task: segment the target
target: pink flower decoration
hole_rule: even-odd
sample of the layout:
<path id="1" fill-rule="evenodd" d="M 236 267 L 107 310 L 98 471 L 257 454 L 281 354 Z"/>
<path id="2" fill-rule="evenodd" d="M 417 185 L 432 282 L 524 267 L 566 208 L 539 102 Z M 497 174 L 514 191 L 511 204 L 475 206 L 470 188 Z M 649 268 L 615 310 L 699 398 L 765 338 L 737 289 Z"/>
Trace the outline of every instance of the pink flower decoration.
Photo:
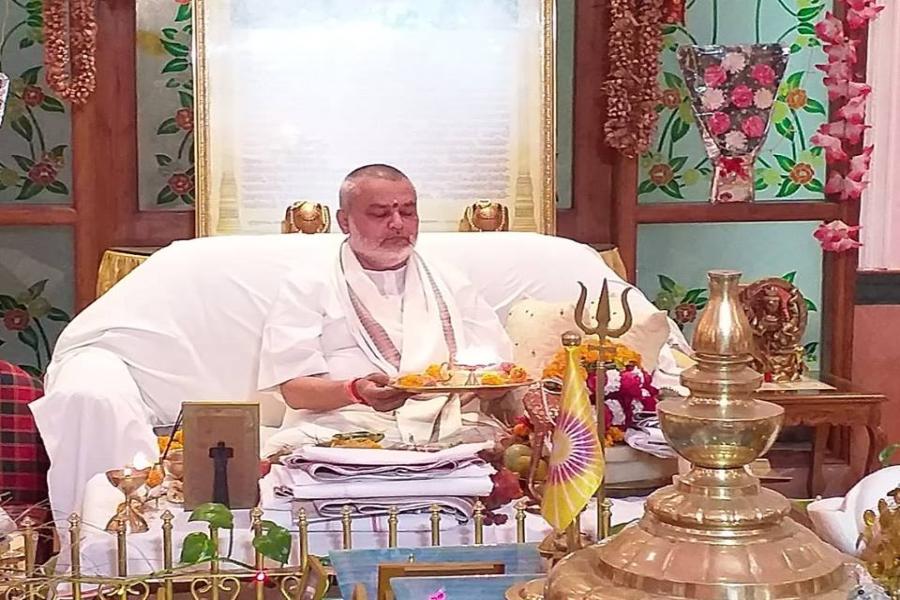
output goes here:
<path id="1" fill-rule="evenodd" d="M 765 87 L 772 86 L 774 83 L 776 78 L 776 74 L 773 68 L 767 64 L 755 64 L 751 70 L 751 75 L 758 84 Z"/>
<path id="2" fill-rule="evenodd" d="M 865 122 L 866 110 L 866 99 L 863 95 L 850 100 L 842 107 L 838 110 L 838 118 L 845 120 L 850 123 L 855 124 L 862 124 Z"/>
<path id="3" fill-rule="evenodd" d="M 870 145 L 864 149 L 862 153 L 851 158 L 849 162 L 849 171 L 846 178 L 856 181 L 862 181 L 869 170 L 874 146 Z"/>
<path id="4" fill-rule="evenodd" d="M 836 80 L 829 78 L 825 78 L 824 82 L 828 91 L 829 100 L 833 101 L 838 99 L 845 98 L 849 99 L 859 97 L 867 97 L 871 92 L 871 88 L 868 84 L 843 80 Z"/>
<path id="5" fill-rule="evenodd" d="M 865 130 L 870 127 L 863 124 L 853 124 L 843 120 L 836 121 L 822 125 L 819 129 L 820 132 L 826 135 L 835 137 L 853 144 L 859 143 Z"/>
<path id="6" fill-rule="evenodd" d="M 733 105 L 739 108 L 747 108 L 753 104 L 754 93 L 747 85 L 739 85 L 732 90 L 731 97 Z"/>
<path id="7" fill-rule="evenodd" d="M 826 161 L 830 163 L 842 161 L 847 159 L 847 155 L 842 146 L 842 142 L 839 138 L 826 134 L 821 129 L 812 136 L 810 141 L 816 146 L 824 148 L 826 153 Z"/>
<path id="8" fill-rule="evenodd" d="M 727 72 L 721 65 L 714 65 L 706 68 L 704 72 L 704 81 L 708 87 L 718 87 L 725 83 L 727 79 Z"/>
<path id="9" fill-rule="evenodd" d="M 841 61 L 837 62 L 833 62 L 823 65 L 815 65 L 816 68 L 826 73 L 829 78 L 840 81 L 840 80 L 849 81 L 853 79 L 853 73 L 851 65 L 845 61 Z"/>
<path id="10" fill-rule="evenodd" d="M 756 115 L 753 115 L 746 118 L 741 124 L 742 131 L 750 138 L 758 138 L 764 135 L 766 127 L 765 121 L 760 117 Z"/>
<path id="11" fill-rule="evenodd" d="M 848 8 L 846 17 L 848 26 L 852 29 L 858 29 L 863 28 L 871 21 L 877 18 L 879 14 L 885 7 L 877 4 L 874 0 L 845 0 Z"/>
<path id="12" fill-rule="evenodd" d="M 824 189 L 825 193 L 832 196 L 838 196 L 841 201 L 859 200 L 864 190 L 868 186 L 867 182 L 861 180 L 859 181 L 843 176 L 839 173 L 835 172 L 829 178 Z"/>
<path id="13" fill-rule="evenodd" d="M 825 46 L 824 50 L 830 62 L 845 61 L 854 65 L 857 61 L 857 46 L 855 41 L 847 40 L 839 44 L 830 44 Z"/>
<path id="14" fill-rule="evenodd" d="M 429 600 L 446 600 L 446 595 L 445 590 L 441 589 L 436 592 L 430 595 L 428 599 Z"/>
<path id="15" fill-rule="evenodd" d="M 859 232 L 860 226 L 849 226 L 841 220 L 837 220 L 826 224 L 819 225 L 813 235 L 818 240 L 825 251 L 836 252 L 841 252 L 860 247 L 860 243 L 850 237 L 853 234 Z"/>
<path id="16" fill-rule="evenodd" d="M 731 127 L 731 119 L 725 112 L 715 112 L 707 119 L 707 125 L 710 131 L 714 135 L 721 135 L 727 132 Z"/>
<path id="17" fill-rule="evenodd" d="M 833 15 L 831 12 L 827 12 L 826 17 L 815 26 L 815 30 L 818 38 L 827 43 L 834 44 L 839 43 L 844 40 L 845 36 L 842 21 Z"/>

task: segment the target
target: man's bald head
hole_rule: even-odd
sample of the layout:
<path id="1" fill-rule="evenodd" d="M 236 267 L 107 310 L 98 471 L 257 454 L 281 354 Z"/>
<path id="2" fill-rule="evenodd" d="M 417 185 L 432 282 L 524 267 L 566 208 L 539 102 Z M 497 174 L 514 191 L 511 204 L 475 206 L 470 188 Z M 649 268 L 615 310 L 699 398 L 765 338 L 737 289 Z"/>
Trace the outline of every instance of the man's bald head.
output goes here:
<path id="1" fill-rule="evenodd" d="M 381 164 L 372 164 L 356 169 L 346 176 L 341 186 L 339 194 L 340 208 L 337 214 L 338 223 L 342 231 L 348 235 L 349 245 L 365 268 L 376 270 L 392 269 L 404 264 L 412 252 L 418 233 L 417 197 L 415 188 L 405 174 L 392 166 Z"/>
<path id="2" fill-rule="evenodd" d="M 415 188 L 409 178 L 401 170 L 386 164 L 371 164 L 354 169 L 344 178 L 339 191 L 339 205 L 342 210 L 348 210 L 354 196 L 359 193 L 362 183 L 368 179 L 381 180 L 407 184 L 415 196 Z"/>

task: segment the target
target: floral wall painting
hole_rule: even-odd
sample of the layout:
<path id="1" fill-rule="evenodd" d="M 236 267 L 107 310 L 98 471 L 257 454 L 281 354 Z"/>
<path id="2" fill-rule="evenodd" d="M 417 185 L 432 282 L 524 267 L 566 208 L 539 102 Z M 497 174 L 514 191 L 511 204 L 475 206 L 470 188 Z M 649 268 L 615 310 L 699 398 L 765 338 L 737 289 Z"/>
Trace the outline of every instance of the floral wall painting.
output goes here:
<path id="1" fill-rule="evenodd" d="M 821 41 L 817 38 L 815 28 L 832 8 L 832 0 L 688 0 L 685 24 L 676 22 L 665 25 L 660 80 L 659 123 L 651 150 L 640 158 L 639 202 L 707 201 L 709 197 L 712 169 L 691 110 L 689 96 L 677 60 L 676 51 L 682 45 L 782 43 L 789 49 L 790 56 L 785 75 L 772 100 L 771 129 L 757 161 L 753 185 L 757 200 L 824 199 L 825 183 L 825 162 L 822 149 L 810 140 L 827 118 L 828 96 L 819 71 L 813 65 L 826 61 Z"/>
<path id="2" fill-rule="evenodd" d="M 191 63 L 192 29 L 192 5 L 190 0 L 138 0 L 137 5 L 136 65 L 138 92 L 138 129 L 139 203 L 141 210 L 192 210 L 195 198 L 194 179 L 194 94 Z"/>
<path id="3" fill-rule="evenodd" d="M 43 63 L 43 31 L 42 0 L 7 0 L 0 22 L 0 69 L 10 80 L 5 112 L 0 128 L 0 202 L 54 203 L 68 203 L 71 178 L 68 162 L 70 133 L 69 110 L 52 92 L 45 82 L 46 75 Z"/>
<path id="4" fill-rule="evenodd" d="M 50 360 L 57 336 L 71 318 L 74 301 L 74 279 L 71 258 L 72 235 L 70 230 L 65 228 L 36 227 L 4 230 L 0 242 L 0 359 L 16 364 L 35 377 L 42 376 Z"/>

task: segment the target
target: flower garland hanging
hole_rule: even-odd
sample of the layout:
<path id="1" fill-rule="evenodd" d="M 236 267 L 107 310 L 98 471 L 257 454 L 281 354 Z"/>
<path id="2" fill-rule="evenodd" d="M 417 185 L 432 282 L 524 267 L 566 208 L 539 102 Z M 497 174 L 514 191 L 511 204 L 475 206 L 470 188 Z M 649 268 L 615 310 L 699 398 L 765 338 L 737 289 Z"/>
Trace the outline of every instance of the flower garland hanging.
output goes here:
<path id="1" fill-rule="evenodd" d="M 826 162 L 830 172 L 825 188 L 825 193 L 844 201 L 859 200 L 868 183 L 867 176 L 874 146 L 861 146 L 866 128 L 866 101 L 872 90 L 868 84 L 855 81 L 854 66 L 858 63 L 857 54 L 861 33 L 885 8 L 875 0 L 844 0 L 846 11 L 843 21 L 831 13 L 826 13 L 826 18 L 816 25 L 815 30 L 827 56 L 827 64 L 815 66 L 825 73 L 824 81 L 831 103 L 838 106 L 835 119 L 821 126 L 811 140 L 813 144 L 824 148 Z M 820 226 L 814 234 L 826 251 L 840 252 L 860 247 L 861 243 L 850 238 L 850 234 L 858 232 L 859 226 L 850 227 L 842 221 L 835 221 Z"/>
<path id="2" fill-rule="evenodd" d="M 660 54 L 662 45 L 662 0 L 610 0 L 609 59 L 610 71 L 603 87 L 607 97 L 607 119 L 604 127 L 606 142 L 629 158 L 637 157 L 649 148 L 658 118 L 656 108 L 660 94 L 658 80 Z"/>
<path id="3" fill-rule="evenodd" d="M 44 0 L 43 9 L 45 44 L 45 60 L 48 84 L 59 96 L 75 104 L 84 104 L 96 88 L 96 47 L 97 25 L 95 13 L 96 0 Z"/>

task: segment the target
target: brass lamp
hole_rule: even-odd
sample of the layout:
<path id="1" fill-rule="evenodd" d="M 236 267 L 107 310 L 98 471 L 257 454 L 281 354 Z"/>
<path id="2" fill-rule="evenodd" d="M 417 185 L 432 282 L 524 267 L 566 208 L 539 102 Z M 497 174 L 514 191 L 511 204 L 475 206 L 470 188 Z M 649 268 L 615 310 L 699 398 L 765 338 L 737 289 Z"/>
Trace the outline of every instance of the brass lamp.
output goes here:
<path id="1" fill-rule="evenodd" d="M 506 206 L 500 203 L 487 200 L 480 200 L 466 207 L 460 225 L 460 231 L 465 232 L 500 231 L 509 231 L 509 212 Z"/>
<path id="2" fill-rule="evenodd" d="M 740 273 L 731 271 L 709 272 L 710 300 L 692 339 L 698 363 L 682 374 L 682 382 L 691 392 L 690 398 L 660 401 L 658 409 L 662 430 L 671 446 L 694 466 L 690 472 L 648 498 L 643 519 L 605 541 L 567 556 L 549 573 L 543 595 L 548 599 L 630 600 L 635 599 L 774 600 L 778 599 L 845 600 L 851 587 L 845 556 L 788 517 L 792 507 L 786 498 L 762 486 L 746 467 L 770 448 L 782 424 L 783 408 L 752 397 L 763 377 L 751 369 L 752 333 L 738 297 Z"/>
<path id="3" fill-rule="evenodd" d="M 300 201 L 294 203 L 287 208 L 281 229 L 282 233 L 302 233 L 306 234 L 323 233 L 330 231 L 331 220 L 329 206 L 309 201 Z"/>

